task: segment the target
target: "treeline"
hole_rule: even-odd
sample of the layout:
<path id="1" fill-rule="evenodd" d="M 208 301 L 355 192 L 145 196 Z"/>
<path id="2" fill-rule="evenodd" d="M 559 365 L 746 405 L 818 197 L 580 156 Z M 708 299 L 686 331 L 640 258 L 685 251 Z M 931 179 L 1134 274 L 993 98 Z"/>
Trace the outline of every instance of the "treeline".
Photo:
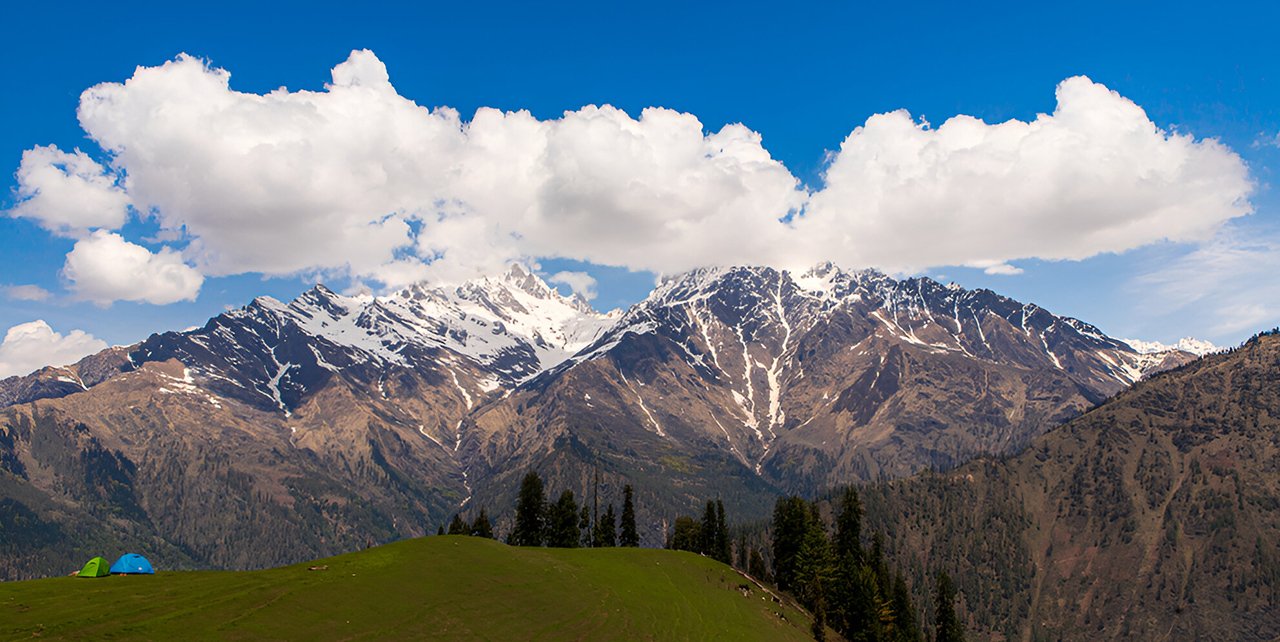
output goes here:
<path id="1" fill-rule="evenodd" d="M 466 535 L 494 539 L 495 535 L 492 525 L 485 509 L 482 508 L 472 522 L 468 523 L 459 514 L 455 514 L 448 527 L 447 534 L 452 535 Z M 437 534 L 442 535 L 446 534 L 445 526 L 441 526 Z"/>
<path id="2" fill-rule="evenodd" d="M 833 524 L 828 525 L 817 505 L 798 497 L 781 498 L 776 504 L 771 523 L 772 579 L 778 588 L 791 594 L 814 615 L 814 638 L 825 639 L 825 626 L 830 626 L 847 640 L 859 642 L 920 642 L 925 638 L 910 590 L 901 572 L 891 569 L 885 557 L 882 537 L 878 532 L 872 535 L 869 546 L 864 545 L 862 530 L 863 509 L 856 490 L 848 487 L 833 504 Z M 963 629 L 954 609 L 955 592 L 949 577 L 944 573 L 938 577 L 934 626 L 936 642 L 957 642 L 963 640 Z"/>
<path id="3" fill-rule="evenodd" d="M 680 516 L 675 520 L 672 532 L 668 534 L 666 545 L 668 549 L 688 551 L 711 557 L 725 564 L 732 564 L 732 558 L 730 540 L 723 502 L 718 499 L 707 501 L 702 520 L 689 516 Z"/>
<path id="4" fill-rule="evenodd" d="M 629 484 L 625 486 L 620 522 L 613 503 L 609 503 L 601 515 L 598 505 L 590 506 L 585 502 L 580 506 L 572 490 L 564 490 L 555 501 L 550 501 L 545 491 L 543 480 L 536 472 L 530 471 L 522 480 L 516 504 L 514 525 L 505 542 L 517 546 L 543 546 L 563 548 L 588 547 L 639 546 L 639 538 L 636 522 L 633 487 Z"/>

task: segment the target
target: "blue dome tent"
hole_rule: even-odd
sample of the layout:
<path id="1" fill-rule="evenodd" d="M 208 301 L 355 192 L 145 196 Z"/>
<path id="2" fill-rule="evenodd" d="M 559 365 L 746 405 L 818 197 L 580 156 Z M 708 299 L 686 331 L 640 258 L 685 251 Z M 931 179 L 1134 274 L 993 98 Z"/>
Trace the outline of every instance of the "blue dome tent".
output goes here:
<path id="1" fill-rule="evenodd" d="M 154 570 L 150 562 L 145 557 L 131 552 L 120 557 L 110 568 L 110 573 L 115 574 L 154 574 Z"/>

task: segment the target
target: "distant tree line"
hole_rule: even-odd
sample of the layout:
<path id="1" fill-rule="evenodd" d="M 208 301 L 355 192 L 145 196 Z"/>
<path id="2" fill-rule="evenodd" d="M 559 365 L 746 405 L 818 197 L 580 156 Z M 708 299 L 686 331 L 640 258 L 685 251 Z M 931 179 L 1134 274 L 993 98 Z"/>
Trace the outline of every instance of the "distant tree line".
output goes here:
<path id="1" fill-rule="evenodd" d="M 471 523 L 465 521 L 460 514 L 455 514 L 450 522 L 447 530 L 442 525 L 436 534 L 463 535 L 495 539 L 494 531 L 486 510 L 482 508 Z"/>
<path id="2" fill-rule="evenodd" d="M 890 569 L 885 557 L 882 536 L 876 532 L 866 547 L 862 535 L 862 506 L 856 490 L 847 487 L 833 504 L 833 523 L 829 527 L 816 505 L 798 497 L 781 498 L 776 503 L 771 524 L 772 579 L 778 588 L 793 595 L 814 617 L 813 632 L 816 639 L 825 640 L 825 627 L 829 626 L 850 642 L 917 642 L 925 639 L 910 590 L 901 572 Z M 936 642 L 960 642 L 964 639 L 963 628 L 954 608 L 955 591 L 949 577 L 943 572 L 938 580 L 935 626 Z M 760 568 L 750 569 L 759 552 L 748 552 L 748 573 L 759 578 Z"/>
<path id="3" fill-rule="evenodd" d="M 603 514 L 584 503 L 580 508 L 572 490 L 564 490 L 553 503 L 547 500 L 542 479 L 536 472 L 531 471 L 523 477 L 517 499 L 514 526 L 507 539 L 508 544 L 519 546 L 543 546 L 564 548 L 585 547 L 639 546 L 639 538 L 636 523 L 633 488 L 629 484 L 624 487 L 624 496 L 620 526 L 613 502 L 609 503 Z"/>
<path id="4" fill-rule="evenodd" d="M 517 546 L 542 546 L 563 548 L 588 547 L 639 546 L 633 487 L 626 484 L 620 523 L 613 504 L 609 503 L 602 515 L 592 515 L 592 508 L 584 502 L 580 507 L 572 491 L 564 490 L 553 503 L 547 500 L 542 479 L 536 472 L 530 471 L 522 480 L 516 506 L 514 526 L 505 539 L 506 543 Z M 447 527 L 442 525 L 437 531 L 438 535 L 464 535 L 498 539 L 486 510 L 482 508 L 471 523 L 466 521 L 461 514 L 455 514 Z"/>
<path id="5" fill-rule="evenodd" d="M 688 551 L 705 555 L 726 564 L 732 564 L 730 540 L 723 502 L 717 499 L 707 501 L 701 520 L 688 516 L 677 517 L 674 523 L 673 530 L 668 536 L 666 547 L 670 549 Z"/>

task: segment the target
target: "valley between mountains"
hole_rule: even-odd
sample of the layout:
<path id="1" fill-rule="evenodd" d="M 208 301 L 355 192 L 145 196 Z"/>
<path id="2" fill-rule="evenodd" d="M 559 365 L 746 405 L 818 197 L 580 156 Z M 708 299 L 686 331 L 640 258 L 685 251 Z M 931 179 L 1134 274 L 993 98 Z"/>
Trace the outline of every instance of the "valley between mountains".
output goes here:
<path id="1" fill-rule="evenodd" d="M 1155 372 L 1188 363 L 1197 355 L 1177 349 L 1139 351 L 1086 323 L 984 290 L 968 290 L 923 278 L 897 280 L 875 271 L 847 271 L 828 264 L 799 273 L 756 267 L 704 269 L 667 279 L 631 310 L 600 314 L 578 297 L 565 297 L 523 267 L 453 287 L 414 286 L 386 296 L 344 296 L 318 285 L 287 304 L 264 297 L 191 330 L 153 335 L 144 341 L 0 383 L 0 514 L 7 536 L 0 574 L 9 579 L 58 573 L 64 554 L 112 543 L 149 549 L 168 566 L 256 568 L 334 554 L 432 531 L 453 515 L 484 507 L 505 527 L 519 476 L 538 468 L 551 486 L 587 496 L 599 474 L 602 501 L 618 501 L 623 483 L 635 485 L 643 542 L 660 545 L 673 517 L 716 495 L 741 519 L 763 519 L 779 493 L 815 494 L 842 484 L 907 477 L 922 470 L 949 468 L 978 456 L 1015 453 L 1042 434 Z"/>

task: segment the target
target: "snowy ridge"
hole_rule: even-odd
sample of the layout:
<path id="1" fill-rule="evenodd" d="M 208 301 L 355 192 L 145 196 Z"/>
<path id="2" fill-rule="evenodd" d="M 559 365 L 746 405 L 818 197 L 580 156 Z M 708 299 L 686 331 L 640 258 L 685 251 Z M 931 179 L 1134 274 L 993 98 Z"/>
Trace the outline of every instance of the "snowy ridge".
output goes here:
<path id="1" fill-rule="evenodd" d="M 557 365 L 594 341 L 618 316 L 597 313 L 578 297 L 565 297 L 517 264 L 501 277 L 484 277 L 452 288 L 418 284 L 384 297 L 342 296 L 319 284 L 287 305 L 266 297 L 255 300 L 255 306 L 293 322 L 307 333 L 362 356 L 362 360 L 405 366 L 405 348 L 445 349 L 475 363 L 506 383 L 519 383 Z"/>
<path id="2" fill-rule="evenodd" d="M 878 327 L 877 336 L 936 354 L 953 353 L 988 362 L 1011 362 L 1033 367 L 1047 367 L 1076 379 L 1098 381 L 1111 388 L 1128 386 L 1151 373 L 1174 365 L 1152 344 L 1139 343 L 1145 349 L 1134 349 L 1133 343 L 1110 338 L 1095 326 L 1073 318 L 1056 315 L 1034 304 L 1018 302 L 985 289 L 971 290 L 921 277 L 898 280 L 875 270 L 844 270 L 830 262 L 802 271 L 740 266 L 702 268 L 664 279 L 646 299 L 630 309 L 589 348 L 574 357 L 573 362 L 597 358 L 616 346 L 627 334 L 659 333 L 673 340 L 694 369 L 712 372 L 728 385 L 744 425 L 766 446 L 786 420 L 780 401 L 790 378 L 800 378 L 804 373 L 792 373 L 789 353 L 794 338 L 844 312 L 865 318 Z M 1208 343 L 1185 340 L 1180 349 L 1197 355 L 1212 347 Z M 1010 330 L 997 345 L 991 339 L 994 323 Z"/>
<path id="3" fill-rule="evenodd" d="M 564 296 L 518 264 L 502 275 L 476 279 L 456 286 L 414 285 L 385 296 L 343 296 L 319 284 L 287 304 L 265 296 L 216 318 L 200 329 L 154 336 L 127 355 L 132 365 L 176 358 L 209 382 L 215 392 L 290 416 L 304 398 L 333 376 L 352 376 L 386 399 L 385 381 L 391 368 L 438 370 L 467 409 L 479 407 L 481 394 L 521 385 L 544 373 L 561 372 L 610 353 L 630 335 L 658 335 L 670 340 L 682 359 L 714 385 L 729 404 L 720 421 L 746 429 L 739 450 L 768 450 L 779 435 L 806 419 L 787 412 L 787 390 L 806 375 L 795 352 L 811 330 L 833 323 L 873 334 L 881 351 L 886 341 L 924 352 L 1054 371 L 1109 394 L 1185 357 L 1154 351 L 1156 344 L 1116 341 L 1092 325 L 983 290 L 970 290 L 925 278 L 895 279 L 875 270 L 846 270 L 828 262 L 800 272 L 743 266 L 704 268 L 663 280 L 647 298 L 624 312 L 598 313 L 577 296 Z M 1186 352 L 1208 350 L 1209 344 L 1184 339 Z"/>
<path id="4" fill-rule="evenodd" d="M 1146 341 L 1135 339 L 1120 339 L 1138 353 L 1145 355 L 1164 353 L 1172 351 L 1181 351 L 1200 356 L 1224 350 L 1210 342 L 1189 337 L 1186 337 L 1171 345 L 1166 344 L 1156 341 Z"/>

